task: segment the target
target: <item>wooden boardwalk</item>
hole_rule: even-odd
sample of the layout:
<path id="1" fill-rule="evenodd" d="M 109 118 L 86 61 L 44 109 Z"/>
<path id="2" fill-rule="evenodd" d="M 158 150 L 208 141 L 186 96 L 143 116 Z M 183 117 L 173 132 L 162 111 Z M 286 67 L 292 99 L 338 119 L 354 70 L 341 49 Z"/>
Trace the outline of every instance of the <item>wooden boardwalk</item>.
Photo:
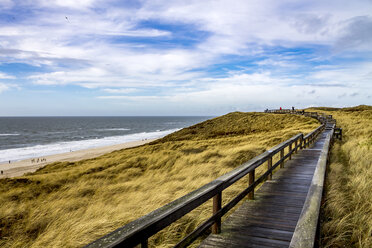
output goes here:
<path id="1" fill-rule="evenodd" d="M 319 114 L 316 112 L 267 110 L 268 113 L 290 113 L 315 118 L 323 124 L 306 135 L 300 133 L 273 147 L 239 166 L 233 170 L 223 175 L 195 190 L 135 220 L 88 244 L 87 248 L 135 247 L 139 245 L 143 248 L 147 248 L 149 238 L 181 218 L 201 205 L 213 198 L 212 215 L 176 244 L 175 247 L 186 247 L 211 228 L 213 234 L 201 243 L 200 247 L 303 247 L 313 247 L 315 240 L 327 161 L 333 135 L 336 131 L 336 120 L 330 115 Z M 248 177 L 248 186 L 222 207 L 223 191 L 244 177 Z M 255 193 L 255 200 L 246 201 L 223 222 L 221 234 L 221 217 L 225 215 L 247 196 L 252 199 L 254 188 L 270 177 L 270 173 L 275 169 L 283 166 L 284 161 L 292 155 L 292 160 L 286 162 L 284 166 L 274 174 L 273 178 L 265 182 Z M 266 167 L 263 174 L 255 178 L 255 170 L 261 166 Z M 280 158 L 273 161 L 273 155 Z M 299 151 L 300 147 L 307 147 Z"/>
<path id="2" fill-rule="evenodd" d="M 255 193 L 255 200 L 249 200 L 244 203 L 222 223 L 221 234 L 212 234 L 201 243 L 200 247 L 206 248 L 217 247 L 289 247 L 296 225 L 300 215 L 313 177 L 314 171 L 319 159 L 327 134 L 331 131 L 326 129 L 320 134 L 318 139 L 311 147 L 301 150 L 296 154 L 292 156 L 292 160 L 286 162 L 285 167 L 279 170 L 273 175 L 272 180 L 267 180 Z"/>

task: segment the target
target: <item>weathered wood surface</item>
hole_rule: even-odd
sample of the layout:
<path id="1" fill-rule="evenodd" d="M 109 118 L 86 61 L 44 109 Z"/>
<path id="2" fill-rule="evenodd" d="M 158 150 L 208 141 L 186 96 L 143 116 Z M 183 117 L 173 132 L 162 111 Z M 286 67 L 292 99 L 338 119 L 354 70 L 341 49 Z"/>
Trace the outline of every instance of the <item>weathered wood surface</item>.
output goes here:
<path id="1" fill-rule="evenodd" d="M 306 199 L 300 216 L 295 229 L 290 245 L 291 248 L 298 248 L 317 247 L 316 240 L 316 233 L 319 222 L 320 209 L 321 205 L 324 184 L 325 180 L 326 168 L 327 162 L 333 135 L 334 129 L 332 128 L 325 141 L 324 148 L 318 161 Z"/>
<path id="2" fill-rule="evenodd" d="M 292 160 L 286 162 L 285 167 L 281 169 L 273 175 L 271 180 L 266 181 L 255 194 L 255 200 L 249 200 L 244 203 L 222 223 L 221 234 L 211 234 L 208 238 L 204 240 L 200 246 L 205 248 L 216 247 L 289 247 L 291 240 L 305 202 L 315 169 L 322 151 L 327 135 L 331 130 L 325 130 L 319 137 L 317 141 L 307 149 L 301 150 L 296 154 L 292 155 Z"/>

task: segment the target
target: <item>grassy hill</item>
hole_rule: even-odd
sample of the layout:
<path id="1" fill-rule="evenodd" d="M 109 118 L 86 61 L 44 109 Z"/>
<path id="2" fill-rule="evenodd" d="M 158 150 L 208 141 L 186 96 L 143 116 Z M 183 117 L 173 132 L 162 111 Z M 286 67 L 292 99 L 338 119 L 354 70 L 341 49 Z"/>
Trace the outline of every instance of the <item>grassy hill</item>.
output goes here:
<path id="1" fill-rule="evenodd" d="M 117 151 L 95 158 L 72 163 L 64 162 L 50 164 L 34 173 L 17 178 L 0 180 L 0 247 L 73 247 L 82 246 L 151 211 L 196 189 L 233 169 L 237 166 L 279 143 L 300 132 L 307 133 L 320 125 L 316 120 L 301 116 L 234 112 L 181 130 L 149 144 L 138 147 Z M 169 247 L 211 214 L 211 203 L 209 202 L 187 215 L 167 229 L 150 239 L 150 245 Z M 247 179 L 243 179 L 224 193 L 223 200 L 228 200 L 247 185 Z"/>
<path id="2" fill-rule="evenodd" d="M 322 240 L 322 247 L 372 247 L 372 198 L 371 194 L 372 184 L 372 106 L 362 105 L 356 107 L 336 109 L 329 111 L 324 111 L 324 108 L 313 108 L 312 110 L 332 114 L 337 121 L 337 125 L 343 129 L 343 141 L 336 142 L 332 150 L 331 161 L 327 178 L 327 189 L 325 195 L 325 203 L 323 207 Z"/>

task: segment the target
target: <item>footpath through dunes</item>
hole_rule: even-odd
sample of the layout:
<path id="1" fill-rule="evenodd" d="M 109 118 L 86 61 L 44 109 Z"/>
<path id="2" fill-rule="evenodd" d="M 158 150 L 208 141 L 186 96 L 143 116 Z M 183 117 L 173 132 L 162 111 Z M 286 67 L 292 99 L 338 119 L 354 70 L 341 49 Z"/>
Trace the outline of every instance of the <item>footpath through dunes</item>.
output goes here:
<path id="1" fill-rule="evenodd" d="M 265 151 L 267 149 L 301 132 L 306 134 L 318 126 L 318 121 L 305 116 L 234 112 L 184 129 L 149 144 L 138 147 L 117 151 L 92 159 L 75 162 L 53 163 L 31 174 L 17 178 L 0 180 L 0 247 L 72 247 L 83 246 L 94 240 L 204 185 Z M 169 247 L 176 242 L 210 215 L 211 202 L 195 210 L 153 237 L 150 241 L 150 245 Z M 224 194 L 223 202 L 230 201 L 247 183 L 243 181 L 232 185 Z M 258 176 L 263 171 L 257 171 Z"/>
<path id="2" fill-rule="evenodd" d="M 212 214 L 205 212 L 206 219 L 195 228 L 190 228 L 185 221 L 177 229 L 187 229 L 187 235 L 175 243 L 175 247 L 179 248 L 197 244 L 211 230 L 213 234 L 200 244 L 205 247 L 314 247 L 327 161 L 333 135 L 335 131 L 335 121 L 332 116 L 309 112 L 289 110 L 267 111 L 272 113 L 311 116 L 322 124 L 305 136 L 300 133 L 273 147 L 225 174 L 189 193 L 121 227 L 86 246 L 88 248 L 107 247 L 133 247 L 141 243 L 141 248 L 147 248 L 157 234 L 161 231 L 165 231 L 164 235 L 174 232 L 174 228 L 170 229 L 165 227 L 170 226 L 199 207 L 207 205 L 208 200 L 213 200 Z M 254 200 L 255 190 L 263 182 L 258 194 L 259 198 L 255 203 L 245 202 L 247 195 L 249 200 Z M 226 192 L 234 186 L 238 186 L 233 198 Z M 225 222 L 223 218 L 230 212 L 235 212 Z M 272 174 L 280 167 L 281 169 L 276 175 L 273 183 Z M 228 212 L 240 203 L 244 203 L 235 211 Z M 291 159 L 284 168 L 284 162 Z M 221 222 L 224 223 L 221 234 Z M 288 207 L 292 210 L 286 213 Z M 226 227 L 227 223 L 232 228 Z"/>
<path id="3" fill-rule="evenodd" d="M 328 128 L 322 132 L 316 140 L 310 147 L 301 150 L 296 154 L 293 155 L 291 160 L 285 163 L 285 167 L 281 169 L 265 182 L 254 194 L 254 200 L 245 202 L 233 213 L 224 221 L 219 234 L 212 234 L 200 244 L 200 248 L 237 247 L 314 247 L 316 226 L 318 222 L 318 215 L 308 214 L 309 212 L 319 213 L 322 191 L 319 192 L 317 202 L 315 197 L 311 198 L 312 194 L 316 196 L 316 189 L 312 189 L 314 182 L 314 178 L 324 178 L 325 162 L 322 169 L 320 164 L 321 156 L 324 151 L 328 152 L 330 144 L 330 136 L 334 130 L 330 124 Z M 323 173 L 317 174 L 316 170 L 321 171 L 323 168 Z"/>

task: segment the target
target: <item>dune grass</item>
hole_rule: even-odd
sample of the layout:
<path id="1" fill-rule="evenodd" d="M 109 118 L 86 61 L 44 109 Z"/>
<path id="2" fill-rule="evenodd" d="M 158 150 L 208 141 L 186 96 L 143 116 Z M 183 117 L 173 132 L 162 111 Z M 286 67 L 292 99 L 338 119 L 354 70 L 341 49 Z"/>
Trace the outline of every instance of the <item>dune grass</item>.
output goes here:
<path id="1" fill-rule="evenodd" d="M 359 106 L 354 108 L 332 109 L 311 109 L 316 111 L 320 110 L 332 115 L 337 121 L 337 125 L 343 129 L 343 140 L 335 142 L 332 150 L 330 163 L 326 182 L 325 201 L 323 205 L 321 231 L 321 238 L 322 247 L 372 247 L 372 197 L 371 193 L 372 187 L 372 106 Z"/>
<path id="2" fill-rule="evenodd" d="M 127 223 L 144 215 L 155 209 L 192 191 L 226 173 L 269 148 L 301 132 L 307 133 L 320 125 L 316 120 L 301 116 L 234 112 L 181 130 L 149 144 L 138 147 L 117 151 L 95 158 L 72 163 L 64 162 L 50 164 L 34 173 L 17 178 L 0 180 L 0 247 L 80 247 Z M 204 220 L 211 215 L 211 201 L 195 210 L 150 239 L 150 246 L 169 247 Z M 243 179 L 223 193 L 223 202 L 229 200 L 247 185 L 247 179 Z"/>

